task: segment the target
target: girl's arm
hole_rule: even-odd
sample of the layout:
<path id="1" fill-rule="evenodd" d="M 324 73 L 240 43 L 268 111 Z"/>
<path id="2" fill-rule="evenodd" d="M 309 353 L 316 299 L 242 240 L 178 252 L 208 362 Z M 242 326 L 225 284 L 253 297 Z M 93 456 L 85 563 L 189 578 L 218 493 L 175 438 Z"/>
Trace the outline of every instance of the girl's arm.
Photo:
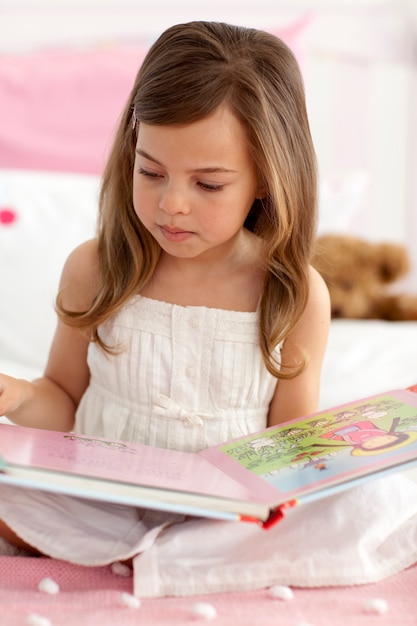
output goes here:
<path id="1" fill-rule="evenodd" d="M 323 280 L 316 270 L 310 269 L 310 290 L 309 299 L 305 310 L 298 324 L 285 341 L 282 351 L 282 359 L 284 363 L 295 363 L 300 356 L 300 349 L 306 353 L 308 360 L 306 369 L 295 378 L 287 380 L 280 379 L 277 384 L 276 390 L 270 406 L 268 422 L 269 426 L 305 416 L 318 410 L 321 370 L 327 342 L 330 323 L 330 300 L 327 288 Z"/>
<path id="2" fill-rule="evenodd" d="M 57 430 L 67 431 L 73 428 L 76 409 L 89 381 L 89 372 L 87 364 L 87 352 L 89 341 L 87 335 L 78 329 L 69 327 L 59 320 L 49 354 L 44 376 L 32 382 L 13 378 L 0 373 L 0 415 L 4 414 L 18 425 Z M 64 308 L 81 311 L 89 307 L 94 296 L 94 287 L 97 283 L 97 261 L 96 242 L 92 240 L 83 244 L 71 253 L 63 269 L 60 285 L 63 296 Z"/>

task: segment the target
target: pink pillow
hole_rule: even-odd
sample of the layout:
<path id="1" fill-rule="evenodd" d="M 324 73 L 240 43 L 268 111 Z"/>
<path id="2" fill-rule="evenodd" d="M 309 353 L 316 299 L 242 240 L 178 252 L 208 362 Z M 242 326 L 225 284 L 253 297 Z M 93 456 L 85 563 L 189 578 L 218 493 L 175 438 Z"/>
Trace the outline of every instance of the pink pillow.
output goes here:
<path id="1" fill-rule="evenodd" d="M 147 51 L 146 47 L 119 46 L 92 50 L 45 51 L 17 56 L 0 56 L 0 168 L 63 171 L 78 173 L 98 174 L 102 172 L 120 114 L 132 87 L 135 76 Z M 310 21 L 310 13 L 286 26 L 269 30 L 281 37 L 293 50 L 303 66 L 301 35 Z"/>
<path id="2" fill-rule="evenodd" d="M 38 169 L 90 173 L 101 173 L 114 130 L 133 83 L 134 78 L 146 52 L 145 48 L 118 48 L 111 49 L 49 52 L 41 52 L 28 55 L 0 57 L 0 167 Z"/>
<path id="3" fill-rule="evenodd" d="M 267 28 L 266 30 L 280 38 L 289 46 L 296 57 L 304 76 L 307 70 L 306 53 L 306 40 L 303 36 L 306 30 L 313 20 L 314 16 L 313 12 L 309 11 L 304 14 L 297 20 L 279 28 Z"/>

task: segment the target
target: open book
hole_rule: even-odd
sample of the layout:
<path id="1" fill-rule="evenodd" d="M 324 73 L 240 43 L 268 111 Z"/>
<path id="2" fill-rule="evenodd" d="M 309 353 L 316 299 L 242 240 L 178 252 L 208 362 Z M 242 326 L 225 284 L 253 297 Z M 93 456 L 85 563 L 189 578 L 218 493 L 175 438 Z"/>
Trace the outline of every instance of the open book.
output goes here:
<path id="1" fill-rule="evenodd" d="M 192 515 L 223 519 L 254 521 L 267 528 L 280 519 L 287 508 L 329 495 L 389 472 L 408 469 L 417 463 L 417 386 L 392 391 L 359 400 L 289 422 L 206 449 L 198 453 L 190 453 L 67 433 L 0 424 L 0 483 L 61 493 L 76 496 Z"/>

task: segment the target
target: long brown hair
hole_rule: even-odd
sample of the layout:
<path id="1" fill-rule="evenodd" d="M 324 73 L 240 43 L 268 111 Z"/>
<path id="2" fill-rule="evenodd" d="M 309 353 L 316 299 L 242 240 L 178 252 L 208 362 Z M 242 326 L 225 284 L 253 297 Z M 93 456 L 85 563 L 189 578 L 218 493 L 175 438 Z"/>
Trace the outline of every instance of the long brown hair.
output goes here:
<path id="1" fill-rule="evenodd" d="M 277 377 L 292 377 L 302 368 L 305 360 L 302 354 L 297 368 L 287 368 L 273 360 L 272 352 L 294 327 L 302 315 L 308 296 L 308 268 L 316 220 L 316 161 L 307 118 L 303 80 L 294 55 L 280 39 L 263 31 L 214 22 L 190 22 L 169 27 L 151 47 L 141 66 L 122 115 L 103 177 L 99 204 L 98 245 L 100 279 L 98 292 L 90 309 L 80 314 L 67 311 L 58 303 L 58 312 L 65 322 L 76 326 L 93 328 L 93 338 L 101 343 L 97 327 L 119 310 L 134 293 L 138 293 L 152 276 L 160 254 L 160 247 L 139 220 L 133 208 L 132 180 L 138 123 L 162 125 L 190 123 L 205 117 L 223 103 L 227 104 L 245 128 L 250 152 L 264 196 L 254 202 L 244 225 L 263 239 L 265 282 L 260 305 L 259 335 L 261 348 L 267 368 Z"/>

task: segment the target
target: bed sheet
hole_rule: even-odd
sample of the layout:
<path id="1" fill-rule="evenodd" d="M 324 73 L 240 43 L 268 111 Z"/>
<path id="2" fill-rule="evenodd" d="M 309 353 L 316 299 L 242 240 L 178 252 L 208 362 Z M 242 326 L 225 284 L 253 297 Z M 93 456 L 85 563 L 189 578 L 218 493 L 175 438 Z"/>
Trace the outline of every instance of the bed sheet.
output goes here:
<path id="1" fill-rule="evenodd" d="M 359 398 L 397 388 L 402 388 L 417 383 L 417 322 L 394 322 L 379 320 L 362 320 L 334 319 L 331 323 L 328 345 L 323 365 L 320 407 L 323 409 L 354 400 Z"/>
<path id="2" fill-rule="evenodd" d="M 417 581 L 417 567 L 413 567 L 396 576 L 376 584 L 353 587 L 310 589 L 293 589 L 293 599 L 283 601 L 273 597 L 268 589 L 241 593 L 216 594 L 207 596 L 148 599 L 143 599 L 139 608 L 130 608 L 125 604 L 123 594 L 132 594 L 132 579 L 114 575 L 109 567 L 97 568 L 86 568 L 48 559 L 9 557 L 0 557 L 0 601 L 2 626 L 20 626 L 24 624 L 49 624 L 53 626 L 73 626 L 78 623 L 87 626 L 107 625 L 130 626 L 137 624 L 144 626 L 183 626 L 210 622 L 215 626 L 252 626 L 260 624 L 264 626 L 402 626 L 416 626 L 417 598 L 415 592 Z M 196 617 L 194 611 L 197 603 L 207 603 L 216 610 L 216 616 L 211 620 Z M 39 581 L 47 577 L 59 584 L 60 592 L 54 595 L 49 595 L 38 590 Z M 375 598 L 386 602 L 387 613 L 368 612 L 366 607 L 374 605 Z M 48 621 L 27 620 L 31 614 Z"/>

